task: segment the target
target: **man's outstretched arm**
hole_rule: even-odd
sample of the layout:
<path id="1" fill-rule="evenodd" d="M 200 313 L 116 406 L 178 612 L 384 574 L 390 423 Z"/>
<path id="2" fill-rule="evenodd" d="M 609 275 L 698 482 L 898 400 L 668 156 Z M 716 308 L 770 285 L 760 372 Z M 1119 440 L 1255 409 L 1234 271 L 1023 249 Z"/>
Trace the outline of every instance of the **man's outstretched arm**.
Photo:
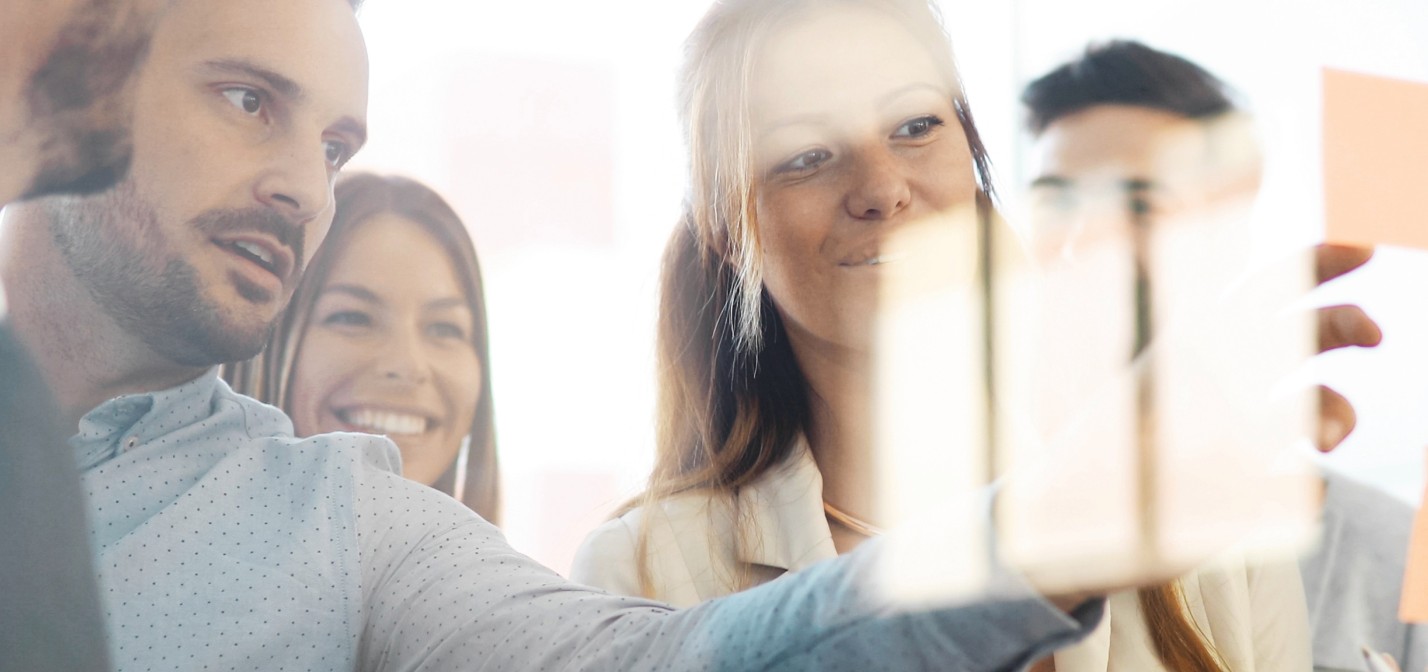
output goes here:
<path id="1" fill-rule="evenodd" d="M 614 596 L 570 582 L 511 549 L 497 530 L 445 496 L 383 472 L 365 471 L 358 478 L 359 533 L 363 552 L 364 627 L 360 652 L 363 670 L 811 670 L 1014 670 L 1088 633 L 1099 620 L 1103 601 L 1093 601 L 1068 616 L 1027 588 L 1005 592 L 1002 600 L 922 612 L 905 611 L 880 594 L 873 581 L 881 545 L 874 541 L 843 557 L 744 592 L 681 611 L 651 601 Z"/>

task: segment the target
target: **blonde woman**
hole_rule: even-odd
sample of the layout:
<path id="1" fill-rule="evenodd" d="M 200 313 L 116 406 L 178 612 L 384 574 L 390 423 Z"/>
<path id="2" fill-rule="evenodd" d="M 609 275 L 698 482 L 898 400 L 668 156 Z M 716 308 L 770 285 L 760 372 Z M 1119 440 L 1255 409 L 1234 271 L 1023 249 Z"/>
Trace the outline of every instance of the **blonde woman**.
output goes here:
<path id="1" fill-rule="evenodd" d="M 731 0 L 716 3 L 687 42 L 680 103 L 691 160 L 687 209 L 665 252 L 659 329 L 660 395 L 657 462 L 645 496 L 591 534 L 577 556 L 572 578 L 611 590 L 689 605 L 754 586 L 849 551 L 881 530 L 870 482 L 871 317 L 884 264 L 883 245 L 891 232 L 958 209 L 990 212 L 988 163 L 936 12 L 925 0 Z M 1110 607 L 1145 625 L 1146 638 L 1123 645 L 1142 659 L 1175 670 L 1224 670 L 1211 633 L 1201 631 L 1186 612 L 1179 581 L 1112 598 Z M 1302 595 L 1291 573 L 1280 613 L 1253 633 L 1254 645 L 1282 656 L 1282 670 L 1307 668 L 1308 645 Z"/>

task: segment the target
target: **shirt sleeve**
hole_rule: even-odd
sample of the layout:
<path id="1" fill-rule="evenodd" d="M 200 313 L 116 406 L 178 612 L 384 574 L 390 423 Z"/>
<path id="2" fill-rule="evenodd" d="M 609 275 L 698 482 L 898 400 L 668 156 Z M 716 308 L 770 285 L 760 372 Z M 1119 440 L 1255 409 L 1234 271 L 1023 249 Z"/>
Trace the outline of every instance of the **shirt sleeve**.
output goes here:
<path id="1" fill-rule="evenodd" d="M 1403 646 L 1401 650 L 1402 656 L 1401 670 L 1417 670 L 1428 669 L 1428 625 L 1420 624 L 1413 624 L 1405 627 Z"/>
<path id="2" fill-rule="evenodd" d="M 873 588 L 880 543 L 874 541 L 849 554 L 745 592 L 682 610 L 642 599 L 615 596 L 570 582 L 511 549 L 498 530 L 447 496 L 375 468 L 356 474 L 357 531 L 362 563 L 363 601 L 359 654 L 362 670 L 825 670 L 916 669 L 1015 670 L 1088 633 L 1099 619 L 1104 601 L 1092 601 L 1068 616 L 1027 590 L 999 601 L 917 612 L 902 610 Z"/>

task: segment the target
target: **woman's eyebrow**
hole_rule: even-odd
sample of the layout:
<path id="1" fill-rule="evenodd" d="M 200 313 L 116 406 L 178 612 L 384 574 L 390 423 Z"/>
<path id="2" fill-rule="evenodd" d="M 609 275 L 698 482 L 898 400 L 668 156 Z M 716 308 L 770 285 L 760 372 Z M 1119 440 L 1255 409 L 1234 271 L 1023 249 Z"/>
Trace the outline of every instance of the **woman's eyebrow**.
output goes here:
<path id="1" fill-rule="evenodd" d="M 378 295 L 369 289 L 358 285 L 342 283 L 327 286 L 323 291 L 322 294 L 335 293 L 345 294 L 367 302 L 380 304 L 382 301 Z"/>
<path id="2" fill-rule="evenodd" d="M 944 95 L 949 93 L 944 86 L 939 86 L 932 83 L 919 81 L 900 87 L 882 95 L 878 101 L 879 107 L 886 107 L 897 101 L 901 97 L 909 93 L 920 90 L 926 90 L 939 95 Z"/>
<path id="3" fill-rule="evenodd" d="M 811 126 L 824 126 L 828 124 L 829 116 L 822 114 L 797 114 L 779 119 L 758 129 L 757 139 L 761 140 L 773 133 L 785 128 L 802 125 Z"/>
<path id="4" fill-rule="evenodd" d="M 425 304 L 425 307 L 430 310 L 465 309 L 470 309 L 465 299 L 458 297 L 447 297 L 433 300 Z"/>

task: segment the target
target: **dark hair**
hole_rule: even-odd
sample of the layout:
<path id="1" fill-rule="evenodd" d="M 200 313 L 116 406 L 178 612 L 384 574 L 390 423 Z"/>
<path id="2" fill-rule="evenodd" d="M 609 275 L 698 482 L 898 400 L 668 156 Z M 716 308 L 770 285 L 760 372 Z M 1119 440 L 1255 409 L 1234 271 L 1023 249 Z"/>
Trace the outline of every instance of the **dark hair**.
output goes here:
<path id="1" fill-rule="evenodd" d="M 223 377 L 238 391 L 292 413 L 291 376 L 313 308 L 336 261 L 345 253 L 355 231 L 378 215 L 390 213 L 419 224 L 447 251 L 473 315 L 472 344 L 481 363 L 481 392 L 469 432 L 464 474 L 461 456 L 431 486 L 454 496 L 460 491 L 462 502 L 488 520 L 499 522 L 499 480 L 489 359 L 489 341 L 481 274 L 473 243 L 459 217 L 439 195 L 419 182 L 405 178 L 362 173 L 346 173 L 335 186 L 335 213 L 331 228 L 304 273 L 286 310 L 279 318 L 263 352 L 249 360 L 223 366 Z"/>
<path id="2" fill-rule="evenodd" d="M 1116 104 L 1151 108 L 1194 119 L 1216 116 L 1235 109 L 1228 88 L 1220 79 L 1194 63 L 1181 57 L 1154 49 L 1134 41 L 1114 40 L 1088 46 L 1082 56 L 1057 68 L 1028 84 L 1023 91 L 1020 101 L 1027 107 L 1027 124 L 1032 133 L 1039 134 L 1058 119 L 1094 106 Z"/>

